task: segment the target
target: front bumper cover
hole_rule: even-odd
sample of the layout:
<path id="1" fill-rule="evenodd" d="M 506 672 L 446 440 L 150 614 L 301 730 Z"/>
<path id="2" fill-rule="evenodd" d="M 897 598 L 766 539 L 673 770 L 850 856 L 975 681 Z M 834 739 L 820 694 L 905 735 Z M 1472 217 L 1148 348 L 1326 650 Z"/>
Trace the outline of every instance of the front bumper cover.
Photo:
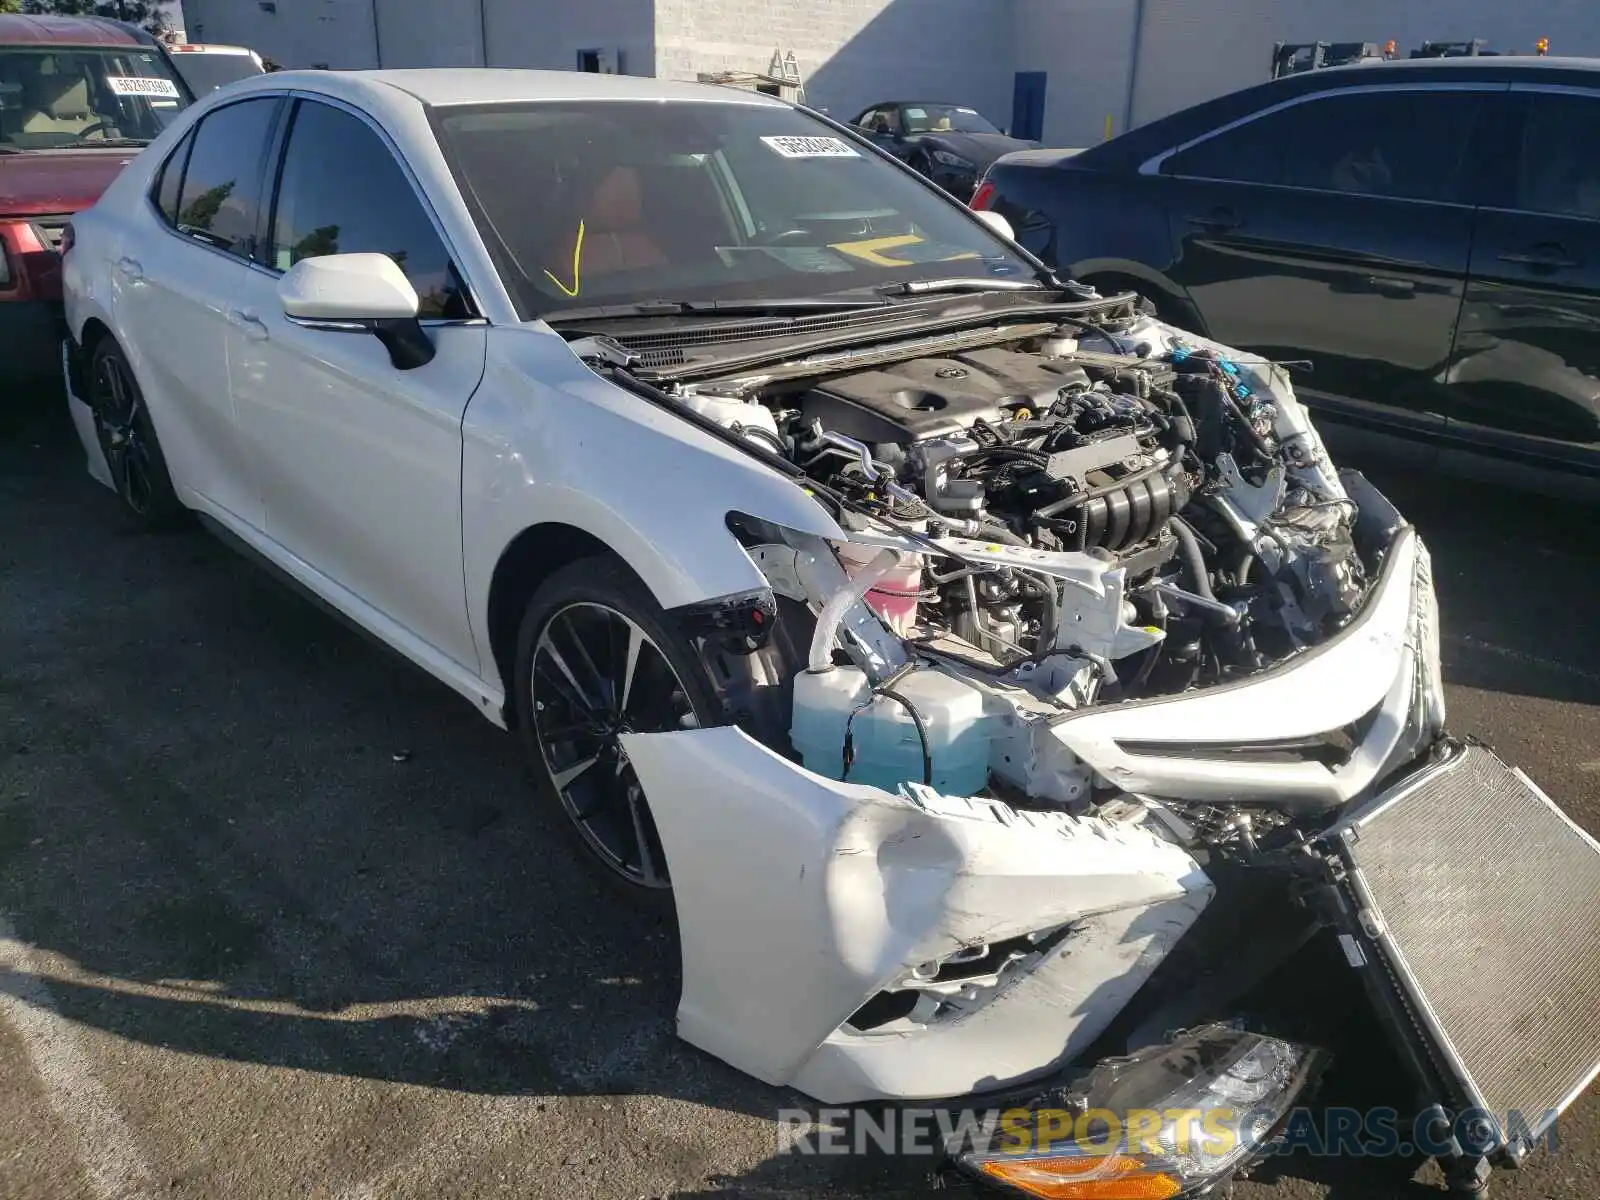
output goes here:
<path id="1" fill-rule="evenodd" d="M 673 872 L 685 968 L 678 1029 L 685 1039 L 764 1081 L 788 1085 L 827 1103 L 948 1098 L 1005 1088 L 1078 1058 L 1135 995 L 1207 904 L 1215 888 L 1188 851 L 1138 820 L 1018 810 L 997 801 L 945 796 L 912 784 L 901 795 L 823 778 L 763 747 L 734 727 L 624 736 L 624 747 L 646 793 Z M 1359 620 L 1320 648 L 1244 684 L 1033 722 L 1027 750 L 1046 773 L 1052 756 L 1073 757 L 1129 793 L 1228 803 L 1286 805 L 1314 818 L 1412 759 L 1436 739 L 1442 718 L 1434 603 L 1426 553 L 1413 530 L 1398 533 Z M 1320 733 L 1349 723 L 1365 730 L 1349 762 L 1240 763 L 1228 760 L 1241 735 L 1280 738 Z M 988 957 L 996 948 L 1012 947 L 984 977 L 947 987 L 953 963 Z M 866 1005 L 905 998 L 912 1002 L 888 1020 L 862 1021 Z M 1166 753 L 1131 754 L 1123 743 L 1167 742 Z"/>

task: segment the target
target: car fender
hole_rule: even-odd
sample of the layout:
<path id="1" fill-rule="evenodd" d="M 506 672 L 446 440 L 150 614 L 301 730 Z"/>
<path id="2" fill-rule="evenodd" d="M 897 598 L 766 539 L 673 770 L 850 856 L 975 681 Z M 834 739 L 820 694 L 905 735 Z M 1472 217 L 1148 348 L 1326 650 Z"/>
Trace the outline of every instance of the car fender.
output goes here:
<path id="1" fill-rule="evenodd" d="M 489 590 L 499 558 L 525 529 L 550 522 L 579 529 L 619 554 L 666 610 L 767 587 L 766 578 L 726 525 L 733 511 L 823 538 L 842 540 L 845 534 L 813 497 L 786 476 L 646 399 L 601 377 L 577 358 L 559 335 L 533 326 L 492 330 L 484 379 L 468 408 L 463 423 L 462 500 L 465 575 L 474 634 L 480 647 L 487 647 Z"/>

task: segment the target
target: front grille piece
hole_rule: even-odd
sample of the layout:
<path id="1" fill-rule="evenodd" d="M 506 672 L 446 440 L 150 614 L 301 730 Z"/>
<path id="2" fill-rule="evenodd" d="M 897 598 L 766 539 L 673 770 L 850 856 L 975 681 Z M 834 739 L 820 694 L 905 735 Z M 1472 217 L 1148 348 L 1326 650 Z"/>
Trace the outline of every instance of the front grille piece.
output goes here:
<path id="1" fill-rule="evenodd" d="M 1565 1109 L 1600 1072 L 1600 845 L 1576 826 L 1536 787 L 1483 746 L 1470 746 L 1400 783 L 1338 833 L 1361 928 L 1376 945 L 1435 1061 L 1461 1090 L 1455 1102 L 1493 1114 L 1504 1138 L 1541 1136 L 1553 1114 Z"/>

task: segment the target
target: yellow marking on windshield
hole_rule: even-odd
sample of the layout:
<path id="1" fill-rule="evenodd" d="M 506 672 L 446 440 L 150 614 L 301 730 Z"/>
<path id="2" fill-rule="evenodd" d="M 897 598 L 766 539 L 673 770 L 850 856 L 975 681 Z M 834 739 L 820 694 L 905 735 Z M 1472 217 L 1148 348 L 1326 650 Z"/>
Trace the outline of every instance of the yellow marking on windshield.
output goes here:
<path id="1" fill-rule="evenodd" d="M 913 262 L 891 257 L 883 252 L 901 247 L 922 243 L 924 239 L 916 235 L 907 234 L 850 242 L 829 244 L 831 248 L 843 254 L 880 266 L 896 267 L 917 265 Z M 976 252 L 962 252 L 935 260 L 945 262 L 981 258 Z"/>
<path id="2" fill-rule="evenodd" d="M 902 260 L 897 260 L 884 255 L 881 251 L 921 243 L 923 239 L 915 235 L 899 235 L 861 241 L 829 244 L 831 248 L 843 254 L 860 259 L 874 265 L 894 267 L 912 265 Z"/>
<path id="3" fill-rule="evenodd" d="M 569 298 L 577 297 L 581 289 L 580 271 L 581 257 L 585 233 L 585 222 L 581 219 L 578 224 L 572 262 L 572 283 L 570 288 L 546 268 L 543 273 Z"/>

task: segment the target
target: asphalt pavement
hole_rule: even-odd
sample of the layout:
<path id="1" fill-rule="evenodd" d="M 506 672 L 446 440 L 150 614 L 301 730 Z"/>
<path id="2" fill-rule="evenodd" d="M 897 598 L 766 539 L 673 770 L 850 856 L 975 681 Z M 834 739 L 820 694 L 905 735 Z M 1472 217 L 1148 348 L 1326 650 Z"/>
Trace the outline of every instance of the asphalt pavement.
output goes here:
<path id="1" fill-rule="evenodd" d="M 152 538 L 128 532 L 111 495 L 91 482 L 60 406 L 9 415 L 0 437 L 0 1114 L 0 1197 L 56 1200 L 508 1197 L 925 1196 L 925 1161 L 779 1156 L 773 1116 L 800 1098 L 756 1083 L 674 1038 L 675 956 L 669 937 L 597 888 L 528 799 L 515 745 L 447 690 L 339 624 L 200 531 Z M 1592 831 L 1600 830 L 1600 554 L 1594 511 L 1456 482 L 1373 473 L 1422 529 L 1434 553 L 1453 727 L 1488 739 Z M 1433 1168 L 1408 1161 L 1274 1160 L 1236 1190 L 1241 1200 L 1435 1196 Z M 1589 1200 L 1600 1192 L 1600 1105 L 1591 1091 L 1561 1123 L 1557 1150 L 1496 1181 L 1497 1197 Z M 1385 1050 L 1374 1042 L 1366 1069 L 1381 1079 Z"/>

